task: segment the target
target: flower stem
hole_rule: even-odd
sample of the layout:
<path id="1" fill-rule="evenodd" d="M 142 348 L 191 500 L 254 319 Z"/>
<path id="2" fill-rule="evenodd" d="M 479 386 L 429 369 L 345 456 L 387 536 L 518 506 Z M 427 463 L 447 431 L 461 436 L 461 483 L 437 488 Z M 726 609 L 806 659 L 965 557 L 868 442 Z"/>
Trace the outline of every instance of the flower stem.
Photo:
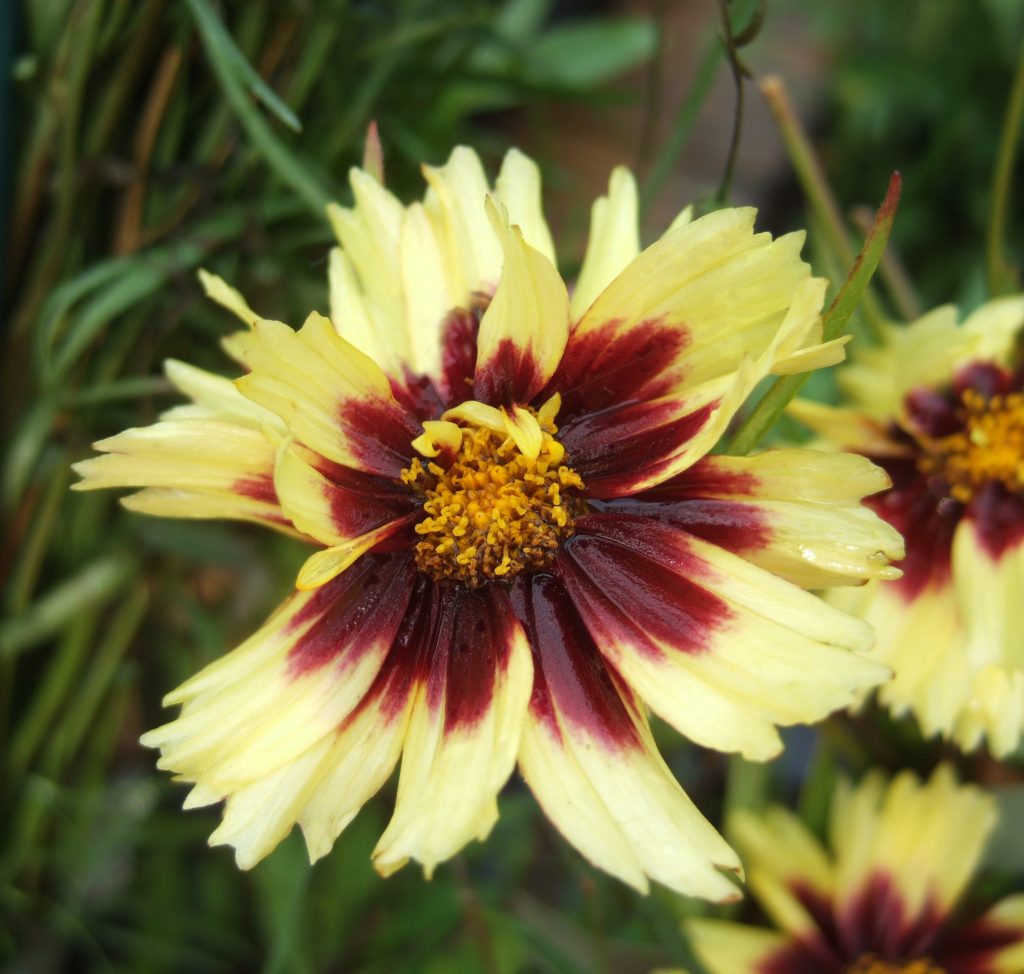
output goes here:
<path id="1" fill-rule="evenodd" d="M 792 163 L 812 211 L 824 233 L 824 243 L 839 266 L 849 266 L 854 258 L 853 248 L 839 208 L 813 150 L 809 139 L 800 122 L 783 81 L 779 77 L 770 76 L 758 83 L 773 115 Z M 884 316 L 874 296 L 864 291 L 861 310 L 866 323 L 876 337 L 882 334 Z"/>
<path id="2" fill-rule="evenodd" d="M 861 251 L 852 265 L 846 280 L 823 317 L 823 339 L 826 343 L 842 336 L 854 311 L 863 300 L 868 284 L 879 264 L 890 234 L 898 203 L 901 189 L 901 174 L 893 172 L 886 195 L 876 214 Z M 806 381 L 810 373 L 779 376 L 742 424 L 728 445 L 727 452 L 736 455 L 747 454 L 756 447 Z"/>
<path id="3" fill-rule="evenodd" d="M 1016 289 L 1019 285 L 1017 274 L 1005 259 L 1004 245 L 1013 168 L 1024 111 L 1024 42 L 1022 44 L 1018 57 L 1017 68 L 1004 120 L 992 182 L 992 194 L 986 240 L 986 273 L 989 292 L 994 297 Z"/>

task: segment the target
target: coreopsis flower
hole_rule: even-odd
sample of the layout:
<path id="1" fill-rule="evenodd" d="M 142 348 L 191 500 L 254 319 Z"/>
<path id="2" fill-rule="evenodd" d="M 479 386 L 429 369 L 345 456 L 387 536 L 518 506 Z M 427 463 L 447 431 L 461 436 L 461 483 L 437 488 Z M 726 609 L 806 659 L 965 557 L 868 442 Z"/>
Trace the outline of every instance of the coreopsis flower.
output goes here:
<path id="1" fill-rule="evenodd" d="M 949 767 L 943 766 L 924 784 L 906 771 L 889 783 L 873 773 L 855 788 L 841 787 L 833 798 L 826 849 L 800 819 L 784 808 L 772 807 L 760 814 L 744 811 L 734 815 L 732 834 L 747 866 L 750 889 L 777 930 L 710 918 L 687 922 L 696 953 L 711 974 L 1017 974 L 1024 969 L 1024 895 L 1009 896 L 986 911 L 964 908 L 963 900 L 997 817 L 995 799 L 975 787 L 958 785 Z"/>
<path id="2" fill-rule="evenodd" d="M 331 318 L 312 313 L 300 330 L 261 318 L 223 281 L 206 275 L 207 291 L 248 325 L 226 345 L 247 372 L 234 383 L 173 363 L 169 377 L 194 400 L 147 429 L 131 430 L 97 444 L 107 455 L 83 462 L 81 487 L 137 486 L 128 506 L 157 515 L 241 518 L 283 528 L 318 546 L 299 573 L 296 590 L 258 633 L 167 696 L 181 715 L 142 739 L 163 752 L 159 765 L 194 785 L 185 806 L 227 803 L 211 843 L 231 843 L 243 868 L 263 858 L 298 822 L 315 861 L 401 762 L 394 814 L 373 855 L 384 875 L 415 857 L 427 871 L 493 828 L 498 794 L 516 764 L 550 819 L 587 858 L 642 890 L 650 879 L 715 900 L 733 897 L 737 857 L 676 783 L 653 744 L 646 705 L 702 745 L 765 760 L 781 748 L 776 726 L 820 719 L 887 675 L 863 654 L 873 639 L 869 627 L 803 590 L 894 575 L 901 539 L 858 500 L 888 484 L 884 473 L 863 458 L 789 449 L 746 458 L 707 455 L 744 399 L 762 376 L 834 362 L 842 349 L 819 341 L 823 285 L 799 258 L 802 236 L 753 233 L 753 210 L 725 210 L 676 226 L 640 254 L 635 184 L 625 169 L 613 173 L 608 196 L 597 201 L 583 267 L 571 297 L 556 268 L 535 165 L 510 151 L 491 194 L 476 154 L 459 148 L 443 168 L 426 168 L 426 198 L 406 208 L 366 172 L 352 172 L 355 206 L 329 211 L 340 242 L 330 261 Z"/>
<path id="3" fill-rule="evenodd" d="M 994 755 L 1005 755 L 1017 747 L 1024 724 L 1024 626 L 1021 621 L 1021 600 L 1024 593 L 1024 377 L 1016 344 L 1024 319 L 1024 297 L 1018 296 L 988 302 L 958 327 L 955 308 L 939 308 L 906 327 L 888 329 L 885 345 L 865 350 L 839 375 L 853 405 L 837 409 L 809 403 L 794 404 L 795 415 L 835 444 L 873 459 L 889 473 L 894 486 L 867 502 L 905 536 L 907 552 L 901 580 L 835 594 L 834 602 L 872 622 L 878 633 L 876 656 L 894 669 L 894 679 L 880 690 L 880 700 L 899 714 L 911 710 L 926 734 L 942 734 L 968 750 L 985 740 Z"/>

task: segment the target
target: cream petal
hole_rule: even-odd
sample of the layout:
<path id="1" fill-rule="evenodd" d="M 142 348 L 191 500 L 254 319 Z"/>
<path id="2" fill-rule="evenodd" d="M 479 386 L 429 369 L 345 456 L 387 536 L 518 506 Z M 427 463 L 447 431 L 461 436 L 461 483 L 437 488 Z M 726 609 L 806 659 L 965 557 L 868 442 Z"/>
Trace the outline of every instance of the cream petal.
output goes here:
<path id="1" fill-rule="evenodd" d="M 886 472 L 861 456 L 799 449 L 771 450 L 751 457 L 708 456 L 678 476 L 636 496 L 614 502 L 613 509 L 648 516 L 680 528 L 740 555 L 762 568 L 806 588 L 862 583 L 869 578 L 898 579 L 901 571 L 889 563 L 904 556 L 903 539 L 895 529 L 859 502 L 863 497 L 883 490 L 892 484 Z"/>
<path id="2" fill-rule="evenodd" d="M 559 568 L 584 621 L 602 653 L 655 712 L 696 742 L 761 761 L 776 754 L 781 746 L 773 726 L 815 721 L 854 701 L 859 693 L 888 676 L 887 669 L 859 654 L 871 645 L 871 631 L 863 622 L 836 611 L 821 600 L 714 545 L 645 517 L 606 513 L 577 519 L 575 536 L 559 558 Z"/>
<path id="3" fill-rule="evenodd" d="M 131 509 L 159 516 L 198 518 L 228 518 L 265 524 L 280 530 L 293 531 L 292 525 L 282 512 L 272 481 L 276 446 L 259 430 L 232 422 L 209 419 L 165 420 L 148 427 L 127 430 L 93 445 L 105 454 L 73 465 L 82 478 L 72 489 L 87 490 L 120 487 L 146 488 L 123 501 Z"/>
<path id="4" fill-rule="evenodd" d="M 907 771 L 900 774 L 885 788 L 873 777 L 853 791 L 839 793 L 834 802 L 830 832 L 836 853 L 836 890 L 840 903 L 860 892 L 869 876 L 877 870 L 886 873 L 897 886 L 910 918 L 927 908 L 948 911 L 958 899 L 977 866 L 985 844 L 997 818 L 994 799 L 973 786 L 958 785 L 950 766 L 942 766 L 923 784 Z"/>
<path id="5" fill-rule="evenodd" d="M 512 148 L 506 154 L 495 184 L 495 196 L 507 209 L 511 223 L 520 228 L 527 244 L 545 256 L 553 265 L 557 266 L 554 244 L 543 212 L 540 171 L 535 162 L 516 148 Z"/>
<path id="6" fill-rule="evenodd" d="M 423 174 L 431 188 L 424 202 L 428 212 L 436 220 L 439 236 L 445 243 L 449 276 L 455 292 L 468 296 L 478 291 L 491 292 L 497 283 L 501 272 L 502 252 L 484 212 L 484 202 L 489 190 L 483 166 L 475 152 L 460 145 L 453 150 L 446 164 L 440 167 L 423 166 Z"/>
<path id="7" fill-rule="evenodd" d="M 708 918 L 694 918 L 686 921 L 684 927 L 701 962 L 711 974 L 756 974 L 762 964 L 785 946 L 787 939 L 777 932 L 724 920 Z"/>
<path id="8" fill-rule="evenodd" d="M 144 735 L 143 743 L 163 751 L 159 765 L 196 784 L 186 804 L 192 807 L 227 799 L 225 819 L 210 841 L 235 845 L 239 864 L 246 869 L 263 856 L 306 814 L 316 816 L 321 828 L 318 851 L 322 853 L 323 833 L 337 826 L 337 820 L 326 821 L 314 801 L 319 788 L 337 789 L 334 770 L 346 754 L 344 741 L 352 742 L 351 728 L 358 727 L 365 738 L 365 713 L 382 715 L 375 723 L 382 731 L 400 708 L 382 703 L 382 692 L 395 683 L 394 663 L 384 666 L 387 659 L 409 663 L 403 652 L 388 654 L 405 620 L 412 587 L 408 557 L 367 558 L 359 567 L 313 594 L 297 593 L 246 643 L 200 672 L 166 699 L 184 705 L 177 719 Z M 379 754 L 354 782 L 365 790 L 352 797 L 351 814 L 380 782 L 387 754 Z"/>
<path id="9" fill-rule="evenodd" d="M 519 753 L 520 770 L 544 810 L 561 833 L 591 862 L 644 892 L 651 878 L 677 891 L 719 901 L 738 899 L 738 888 L 720 871 L 741 872 L 735 854 L 685 795 L 658 754 L 642 710 L 630 692 L 604 665 L 556 578 L 537 575 L 518 594 L 517 614 L 527 620 L 527 629 L 534 651 L 534 691 Z"/>
<path id="10" fill-rule="evenodd" d="M 198 276 L 201 284 L 207 297 L 233 313 L 251 328 L 260 317 L 248 304 L 239 291 L 229 285 L 220 277 L 209 272 L 204 269 L 199 269 Z"/>
<path id="11" fill-rule="evenodd" d="M 739 810 L 730 818 L 727 831 L 741 855 L 748 871 L 748 885 L 774 924 L 791 935 L 798 936 L 812 932 L 817 923 L 797 894 L 811 892 L 826 902 L 833 898 L 835 881 L 833 864 L 818 840 L 801 820 L 787 809 L 776 806 L 759 811 Z"/>
<path id="12" fill-rule="evenodd" d="M 284 514 L 299 530 L 324 545 L 331 547 L 348 543 L 411 513 L 417 507 L 415 497 L 395 482 L 346 468 L 332 467 L 316 455 L 291 441 L 279 447 L 274 472 L 274 486 Z"/>
<path id="13" fill-rule="evenodd" d="M 313 312 L 298 333 L 277 322 L 260 321 L 239 348 L 252 372 L 236 381 L 244 396 L 279 415 L 299 441 L 329 460 L 349 467 L 395 477 L 408 461 L 412 440 L 419 432 L 418 424 L 392 399 L 388 378 L 371 359 L 338 336 L 328 319 Z"/>
<path id="14" fill-rule="evenodd" d="M 678 328 L 683 338 L 675 371 L 684 372 L 688 383 L 697 384 L 736 370 L 743 356 L 759 357 L 771 343 L 797 297 L 801 321 L 799 333 L 778 347 L 782 358 L 795 353 L 815 327 L 823 293 L 821 283 L 809 281 L 810 268 L 799 258 L 803 234 L 789 234 L 773 241 L 768 234 L 753 234 L 754 210 L 740 208 L 717 211 L 669 233 L 639 255 L 601 293 L 586 312 L 573 333 L 573 342 L 584 343 L 591 334 L 600 334 L 602 345 L 621 342 L 627 333 L 652 321 Z"/>
<path id="15" fill-rule="evenodd" d="M 504 255 L 501 278 L 494 296 L 482 318 L 478 334 L 475 397 L 492 405 L 509 405 L 529 402 L 542 390 L 558 365 L 568 334 L 568 296 L 563 282 L 548 258 L 527 244 L 518 228 L 509 225 L 507 215 L 489 200 L 487 211 Z"/>
<path id="16" fill-rule="evenodd" d="M 578 321 L 601 292 L 636 258 L 640 251 L 638 201 L 636 184 L 631 172 L 624 167 L 616 167 L 610 176 L 608 194 L 597 199 L 592 206 L 590 228 L 585 255 L 571 299 L 570 314 L 572 321 Z"/>

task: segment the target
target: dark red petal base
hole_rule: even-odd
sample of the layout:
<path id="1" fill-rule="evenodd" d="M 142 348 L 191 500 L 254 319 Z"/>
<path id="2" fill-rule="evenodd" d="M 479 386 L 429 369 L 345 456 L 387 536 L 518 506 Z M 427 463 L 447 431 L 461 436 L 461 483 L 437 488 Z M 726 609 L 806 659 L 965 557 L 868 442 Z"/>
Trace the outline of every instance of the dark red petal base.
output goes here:
<path id="1" fill-rule="evenodd" d="M 891 876 L 878 871 L 871 876 L 859 894 L 838 909 L 829 899 L 801 884 L 792 884 L 791 890 L 813 919 L 817 928 L 813 934 L 794 940 L 760 963 L 756 968 L 757 974 L 842 974 L 861 957 L 869 955 L 895 965 L 927 957 L 948 974 L 995 974 L 994 962 L 999 951 L 1024 939 L 1024 931 L 998 924 L 983 916 L 965 923 L 942 913 L 935 904 L 928 904 L 914 917 L 909 917 L 897 885 Z"/>

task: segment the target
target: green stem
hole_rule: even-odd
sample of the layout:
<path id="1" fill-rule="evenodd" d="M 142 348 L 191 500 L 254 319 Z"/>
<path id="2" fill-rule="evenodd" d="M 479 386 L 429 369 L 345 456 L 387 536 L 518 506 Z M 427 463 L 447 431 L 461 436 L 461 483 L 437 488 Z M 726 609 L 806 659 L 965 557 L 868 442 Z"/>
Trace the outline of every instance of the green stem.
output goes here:
<path id="1" fill-rule="evenodd" d="M 890 234 L 900 195 L 901 179 L 897 172 L 891 177 L 887 193 L 876 215 L 863 247 L 853 264 L 845 282 L 823 318 L 823 339 L 827 342 L 841 337 L 846 331 L 850 318 L 866 294 L 866 289 L 882 257 Z M 727 452 L 736 455 L 747 454 L 756 447 L 806 381 L 809 372 L 779 377 L 758 403 L 729 443 Z"/>
<path id="2" fill-rule="evenodd" d="M 775 119 L 790 158 L 812 211 L 818 219 L 824 231 L 824 241 L 839 266 L 849 266 L 854 259 L 854 252 L 838 205 L 829 187 L 828 182 L 796 113 L 784 83 L 778 77 L 769 77 L 762 80 L 759 86 Z M 864 293 L 861 311 L 873 333 L 882 334 L 885 317 L 873 295 Z"/>
<path id="3" fill-rule="evenodd" d="M 991 296 L 997 296 L 1016 289 L 1019 283 L 1015 272 L 1005 259 L 1004 246 L 1013 170 L 1021 124 L 1024 114 L 1024 42 L 1018 56 L 1017 68 L 1004 120 L 992 183 L 992 194 L 986 240 L 986 268 L 988 288 Z"/>

